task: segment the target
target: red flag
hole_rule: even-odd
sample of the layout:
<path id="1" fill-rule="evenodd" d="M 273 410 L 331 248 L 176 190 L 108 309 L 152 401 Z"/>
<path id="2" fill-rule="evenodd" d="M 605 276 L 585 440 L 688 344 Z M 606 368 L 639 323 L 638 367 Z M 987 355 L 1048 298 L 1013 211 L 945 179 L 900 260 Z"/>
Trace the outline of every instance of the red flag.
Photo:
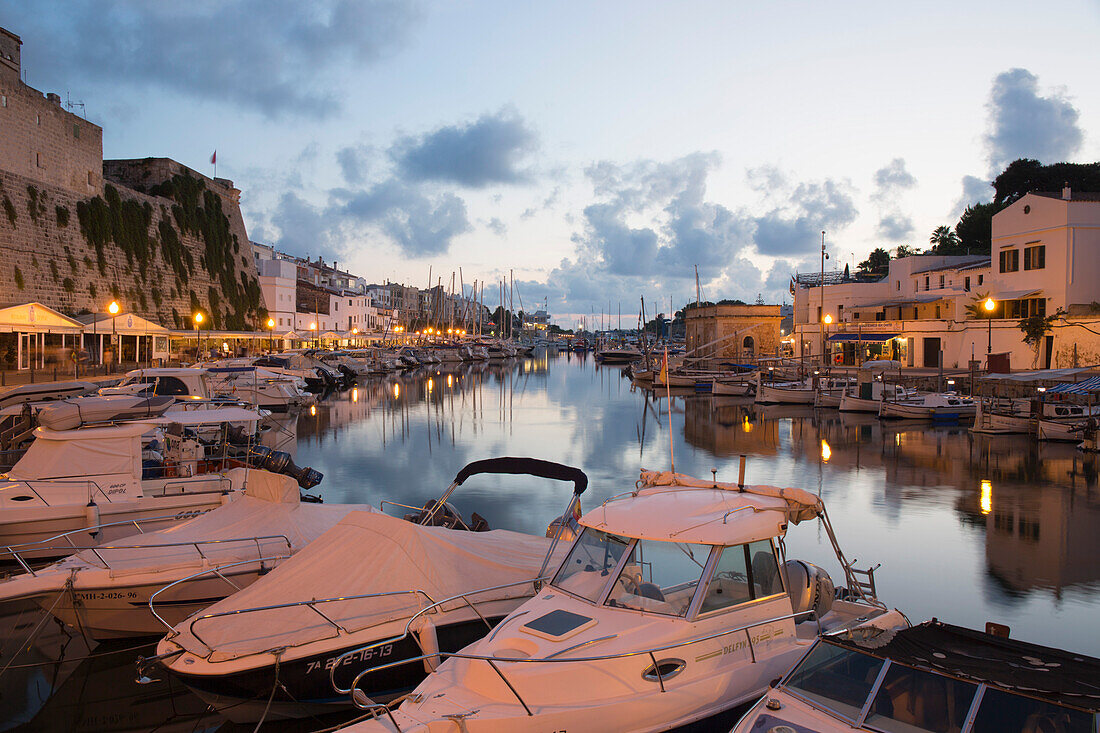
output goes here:
<path id="1" fill-rule="evenodd" d="M 212 164 L 216 164 L 216 150 L 215 150 L 211 157 L 210 162 Z"/>

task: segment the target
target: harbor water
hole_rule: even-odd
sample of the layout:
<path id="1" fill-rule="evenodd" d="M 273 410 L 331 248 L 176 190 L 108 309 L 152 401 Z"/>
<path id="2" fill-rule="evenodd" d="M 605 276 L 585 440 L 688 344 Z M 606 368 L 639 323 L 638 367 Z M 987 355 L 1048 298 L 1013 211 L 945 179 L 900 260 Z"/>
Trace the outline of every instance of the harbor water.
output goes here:
<path id="1" fill-rule="evenodd" d="M 295 462 L 324 472 L 319 490 L 326 503 L 397 503 L 416 507 L 439 495 L 466 463 L 493 456 L 532 456 L 580 467 L 591 481 L 581 500 L 584 509 L 633 488 L 640 468 L 674 470 L 702 478 L 736 482 L 740 455 L 747 456 L 746 482 L 799 487 L 823 496 L 843 551 L 861 568 L 874 566 L 879 597 L 917 623 L 932 617 L 980 629 L 990 620 L 1011 627 L 1011 637 L 1100 656 L 1100 637 L 1093 629 L 1100 603 L 1100 493 L 1097 483 L 1097 456 L 1078 452 L 1073 444 L 1042 444 L 1027 436 L 972 435 L 964 425 L 878 421 L 877 417 L 810 408 L 754 405 L 750 399 L 638 388 L 616 367 L 601 367 L 582 354 L 537 355 L 497 364 L 424 369 L 400 376 L 360 382 L 355 388 L 325 398 L 286 427 L 296 437 Z M 133 661 L 151 647 L 85 644 L 80 635 L 43 621 L 41 611 L 20 607 L 0 616 L 1 730 L 235 730 L 177 684 L 164 680 L 138 685 Z M 465 517 L 477 511 L 491 526 L 540 534 L 567 504 L 571 485 L 525 476 L 478 475 L 456 490 L 452 502 Z M 844 578 L 823 532 L 812 523 L 789 528 L 786 555 L 820 564 L 837 580 Z M 305 720 L 264 730 L 318 730 L 334 722 Z M 386 505 L 391 514 L 412 510 Z"/>

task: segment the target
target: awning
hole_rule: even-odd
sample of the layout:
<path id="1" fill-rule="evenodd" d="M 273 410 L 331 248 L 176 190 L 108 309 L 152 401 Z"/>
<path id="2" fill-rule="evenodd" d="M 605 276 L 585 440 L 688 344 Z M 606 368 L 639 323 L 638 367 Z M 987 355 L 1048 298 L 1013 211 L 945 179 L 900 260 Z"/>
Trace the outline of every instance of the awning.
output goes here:
<path id="1" fill-rule="evenodd" d="M 859 333 L 842 332 L 830 335 L 827 340 L 830 342 L 853 342 L 876 343 L 885 343 L 901 335 L 897 333 L 883 333 L 879 332 Z"/>
<path id="2" fill-rule="evenodd" d="M 1066 394 L 1086 394 L 1092 392 L 1100 391 L 1100 376 L 1096 376 L 1079 382 L 1073 383 L 1063 383 L 1053 386 L 1045 391 L 1049 394 L 1053 393 Z"/>
<path id="3" fill-rule="evenodd" d="M 1036 288 L 1032 289 L 1025 289 L 1000 292 L 992 296 L 995 301 L 1000 301 L 1015 300 L 1039 293 L 1042 289 Z"/>
<path id="4" fill-rule="evenodd" d="M 1067 382 L 1072 384 L 1076 377 L 1087 372 L 1094 371 L 1095 367 L 1083 367 L 1079 368 L 1073 368 L 1055 369 L 1019 372 L 1008 374 L 993 374 L 980 378 L 988 381 L 1035 382 Z"/>

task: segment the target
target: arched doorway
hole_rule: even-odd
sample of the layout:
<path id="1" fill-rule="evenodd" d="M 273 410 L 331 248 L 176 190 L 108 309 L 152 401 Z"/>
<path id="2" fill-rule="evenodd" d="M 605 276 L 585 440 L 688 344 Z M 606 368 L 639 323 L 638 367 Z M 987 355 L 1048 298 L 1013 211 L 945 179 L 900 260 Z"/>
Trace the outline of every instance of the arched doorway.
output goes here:
<path id="1" fill-rule="evenodd" d="M 752 357 L 755 355 L 755 344 L 753 336 L 746 336 L 743 340 L 742 349 L 745 356 Z"/>

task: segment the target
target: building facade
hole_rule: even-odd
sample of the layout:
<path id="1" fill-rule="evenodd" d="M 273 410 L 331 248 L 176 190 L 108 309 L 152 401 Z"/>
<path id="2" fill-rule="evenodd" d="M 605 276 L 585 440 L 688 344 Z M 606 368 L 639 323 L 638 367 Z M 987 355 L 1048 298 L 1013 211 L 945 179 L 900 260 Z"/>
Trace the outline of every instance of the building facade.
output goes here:
<path id="1" fill-rule="evenodd" d="M 746 361 L 763 356 L 779 356 L 781 340 L 780 325 L 783 318 L 780 305 L 712 305 L 688 308 L 683 311 L 686 327 L 685 347 L 693 356 L 738 361 Z"/>

